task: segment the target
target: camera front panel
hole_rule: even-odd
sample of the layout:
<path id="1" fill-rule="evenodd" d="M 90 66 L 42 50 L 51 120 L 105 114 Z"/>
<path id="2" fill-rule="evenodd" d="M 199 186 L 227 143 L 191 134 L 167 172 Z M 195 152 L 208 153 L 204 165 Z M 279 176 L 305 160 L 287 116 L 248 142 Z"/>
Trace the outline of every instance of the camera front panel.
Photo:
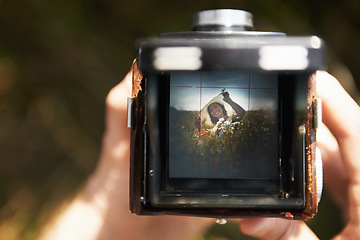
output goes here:
<path id="1" fill-rule="evenodd" d="M 309 108 L 308 100 L 309 80 L 313 72 L 295 71 L 165 71 L 145 74 L 142 83 L 142 89 L 135 104 L 139 111 L 135 111 L 135 118 L 139 115 L 143 115 L 143 127 L 135 129 L 134 139 L 140 139 L 142 145 L 132 157 L 133 178 L 132 193 L 132 210 L 140 214 L 173 214 L 223 217 L 255 216 L 280 216 L 289 213 L 297 218 L 304 218 L 303 213 L 306 208 L 307 186 L 306 141 L 307 136 L 305 131 Z"/>

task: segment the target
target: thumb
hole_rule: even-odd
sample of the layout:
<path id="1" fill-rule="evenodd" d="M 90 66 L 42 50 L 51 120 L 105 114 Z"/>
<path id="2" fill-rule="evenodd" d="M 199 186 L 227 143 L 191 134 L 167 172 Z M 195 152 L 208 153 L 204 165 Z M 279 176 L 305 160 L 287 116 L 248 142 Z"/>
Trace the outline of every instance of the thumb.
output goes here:
<path id="1" fill-rule="evenodd" d="M 103 140 L 102 159 L 109 161 L 113 161 L 111 164 L 117 163 L 123 166 L 128 163 L 128 156 L 130 141 L 130 130 L 126 127 L 127 115 L 127 97 L 130 96 L 131 90 L 131 77 L 133 73 L 129 72 L 122 82 L 113 88 L 109 93 L 106 99 L 106 127 L 104 136 Z"/>
<path id="2" fill-rule="evenodd" d="M 261 239 L 305 239 L 309 240 L 314 239 L 318 239 L 317 237 L 306 224 L 302 221 L 293 220 L 289 220 L 270 218 L 247 218 L 240 220 L 240 228 L 243 233 L 250 236 Z"/>

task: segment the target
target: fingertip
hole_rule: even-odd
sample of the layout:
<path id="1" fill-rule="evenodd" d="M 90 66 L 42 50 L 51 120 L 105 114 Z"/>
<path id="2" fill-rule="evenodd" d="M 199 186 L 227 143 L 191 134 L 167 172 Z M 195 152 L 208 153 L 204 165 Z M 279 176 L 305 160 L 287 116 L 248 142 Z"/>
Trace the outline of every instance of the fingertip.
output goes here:
<path id="1" fill-rule="evenodd" d="M 122 81 L 110 90 L 106 98 L 106 104 L 107 108 L 123 109 L 126 108 L 127 104 L 127 97 L 129 97 L 131 93 L 131 82 L 132 74 L 133 73 L 129 72 Z"/>
<path id="2" fill-rule="evenodd" d="M 127 97 L 129 97 L 131 92 L 131 72 L 129 72 L 123 80 L 119 84 L 112 88 L 106 98 L 106 129 L 104 137 L 104 147 L 108 147 L 112 148 L 122 142 L 125 141 L 126 145 L 129 140 L 128 128 L 126 123 L 127 121 Z"/>
<path id="3" fill-rule="evenodd" d="M 276 219 L 268 218 L 246 218 L 240 220 L 240 229 L 244 234 L 255 237 L 259 238 L 263 238 L 267 236 L 272 233 L 274 228 Z"/>
<path id="4" fill-rule="evenodd" d="M 338 141 L 359 132 L 360 126 L 359 122 L 360 116 L 360 109 L 358 105 L 344 89 L 336 78 L 326 72 L 320 71 L 316 73 L 317 93 L 318 97 L 322 99 L 323 117 L 323 121 L 329 128 L 332 133 Z"/>
<path id="5" fill-rule="evenodd" d="M 263 239 L 318 239 L 316 235 L 306 225 L 303 221 L 291 220 L 280 219 L 274 218 L 250 218 L 246 219 L 242 219 L 240 222 L 240 230 L 245 234 L 256 238 Z"/>
<path id="6" fill-rule="evenodd" d="M 316 83 L 317 87 L 316 88 L 318 96 L 318 97 L 322 98 L 326 98 L 331 97 L 332 93 L 333 93 L 334 89 L 338 88 L 341 86 L 337 79 L 326 71 L 317 71 L 316 74 Z"/>

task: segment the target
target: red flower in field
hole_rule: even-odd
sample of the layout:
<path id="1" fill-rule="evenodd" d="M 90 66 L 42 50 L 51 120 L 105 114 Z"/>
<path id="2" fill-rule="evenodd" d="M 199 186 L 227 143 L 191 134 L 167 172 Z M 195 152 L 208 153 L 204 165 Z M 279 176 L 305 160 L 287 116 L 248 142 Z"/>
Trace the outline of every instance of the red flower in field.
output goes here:
<path id="1" fill-rule="evenodd" d="M 200 136 L 201 134 L 203 136 L 207 134 L 208 133 L 204 130 L 200 132 Z"/>
<path id="2" fill-rule="evenodd" d="M 184 125 L 180 125 L 180 128 L 184 129 L 186 127 Z"/>

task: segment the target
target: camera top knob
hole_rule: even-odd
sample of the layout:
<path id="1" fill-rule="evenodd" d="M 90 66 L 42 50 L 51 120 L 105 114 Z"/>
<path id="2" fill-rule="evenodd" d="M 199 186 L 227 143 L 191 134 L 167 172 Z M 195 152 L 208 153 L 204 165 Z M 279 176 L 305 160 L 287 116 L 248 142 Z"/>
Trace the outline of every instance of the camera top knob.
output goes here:
<path id="1" fill-rule="evenodd" d="M 247 11 L 230 9 L 219 9 L 215 10 L 208 10 L 197 12 L 194 16 L 193 23 L 193 27 L 194 31 L 246 31 L 253 30 L 253 15 Z"/>

